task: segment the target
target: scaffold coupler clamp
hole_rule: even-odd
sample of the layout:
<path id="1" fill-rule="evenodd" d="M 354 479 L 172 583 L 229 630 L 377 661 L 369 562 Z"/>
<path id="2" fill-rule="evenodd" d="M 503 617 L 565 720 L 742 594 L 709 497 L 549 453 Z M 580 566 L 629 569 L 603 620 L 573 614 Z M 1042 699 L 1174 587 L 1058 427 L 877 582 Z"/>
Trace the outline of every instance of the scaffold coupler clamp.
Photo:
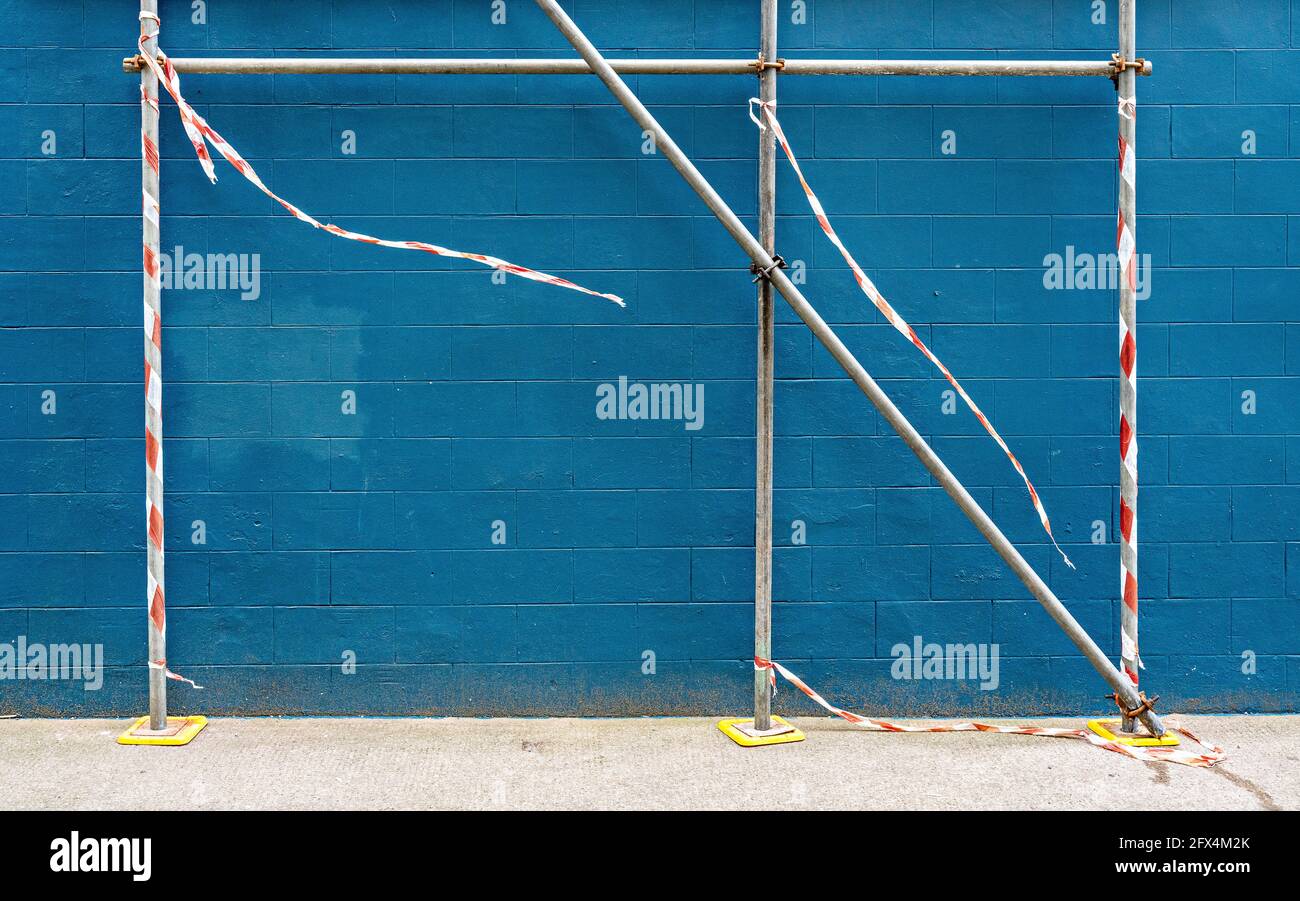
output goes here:
<path id="1" fill-rule="evenodd" d="M 771 266 L 765 267 L 761 267 L 756 261 L 750 264 L 749 271 L 755 275 L 753 282 L 757 283 L 764 280 L 770 281 L 772 271 L 779 268 L 782 269 L 787 268 L 786 261 L 779 255 L 774 255 L 774 261 Z"/>
<path id="2" fill-rule="evenodd" d="M 1138 691 L 1139 704 L 1135 707 L 1129 709 L 1117 691 L 1105 697 L 1114 701 L 1123 719 L 1129 721 L 1137 719 L 1147 712 L 1156 712 L 1156 705 L 1160 698 L 1158 695 L 1148 698 L 1144 692 Z"/>
<path id="3" fill-rule="evenodd" d="M 770 62 L 767 60 L 760 50 L 754 64 L 757 74 L 761 75 L 765 70 L 769 69 L 784 70 L 786 62 L 784 58 L 778 58 Z"/>
<path id="4" fill-rule="evenodd" d="M 1128 69 L 1134 69 L 1139 76 L 1146 71 L 1147 61 L 1141 57 L 1131 60 L 1127 60 L 1119 53 L 1113 53 L 1111 59 L 1112 74 L 1110 78 L 1116 90 L 1119 90 L 1119 76 Z"/>

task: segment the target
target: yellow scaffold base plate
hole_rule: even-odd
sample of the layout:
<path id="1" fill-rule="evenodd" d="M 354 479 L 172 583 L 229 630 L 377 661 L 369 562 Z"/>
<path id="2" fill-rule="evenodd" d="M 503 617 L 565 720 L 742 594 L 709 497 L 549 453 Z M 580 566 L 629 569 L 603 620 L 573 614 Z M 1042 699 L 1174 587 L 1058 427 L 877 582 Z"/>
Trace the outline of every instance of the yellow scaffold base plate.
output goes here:
<path id="1" fill-rule="evenodd" d="M 756 747 L 803 741 L 806 737 L 803 733 L 781 717 L 774 715 L 770 717 L 772 726 L 769 730 L 761 731 L 755 730 L 753 718 L 740 718 L 726 719 L 718 722 L 717 728 L 741 747 Z"/>
<path id="2" fill-rule="evenodd" d="M 1122 732 L 1120 728 L 1122 721 L 1118 719 L 1107 719 L 1103 720 L 1089 720 L 1088 725 L 1090 730 L 1104 739 L 1120 744 L 1141 747 L 1168 747 L 1180 745 L 1179 740 L 1173 732 L 1168 732 L 1160 737 L 1153 737 L 1149 735 L 1129 734 Z"/>
<path id="3" fill-rule="evenodd" d="M 117 738 L 117 743 L 125 745 L 181 746 L 189 743 L 207 724 L 207 717 L 200 715 L 181 717 L 168 717 L 166 728 L 156 731 L 148 729 L 149 719 L 147 715 L 138 718 L 132 722 L 131 726 Z"/>

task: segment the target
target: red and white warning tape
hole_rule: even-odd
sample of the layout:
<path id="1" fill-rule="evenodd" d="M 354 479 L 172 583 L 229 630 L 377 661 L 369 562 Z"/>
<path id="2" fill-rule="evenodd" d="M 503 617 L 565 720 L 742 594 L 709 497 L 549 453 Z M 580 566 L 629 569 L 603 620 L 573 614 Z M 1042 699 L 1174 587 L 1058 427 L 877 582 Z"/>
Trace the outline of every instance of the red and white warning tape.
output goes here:
<path id="1" fill-rule="evenodd" d="M 382 239 L 346 230 L 332 224 L 322 223 L 293 204 L 278 196 L 266 186 L 248 162 L 207 123 L 182 96 L 178 75 L 168 59 L 158 50 L 158 61 L 144 51 L 145 38 L 140 39 L 140 55 L 153 70 L 161 83 L 177 103 L 182 123 L 205 173 L 214 184 L 217 180 L 212 159 L 204 141 L 209 141 L 230 164 L 261 191 L 279 203 L 297 219 L 340 238 L 397 249 L 417 250 L 434 255 L 468 260 L 528 279 L 607 299 L 621 306 L 626 305 L 620 296 L 594 291 L 560 277 L 528 268 L 485 254 L 458 251 L 421 241 L 397 241 Z"/>
<path id="2" fill-rule="evenodd" d="M 161 343 L 162 338 L 160 304 L 161 278 L 160 261 L 149 237 L 157 239 L 159 227 L 159 200 L 145 189 L 142 200 L 146 237 L 143 246 L 143 271 L 149 287 L 144 301 L 147 489 L 146 508 L 148 543 L 147 607 L 151 628 L 164 640 L 166 628 L 164 564 Z M 141 12 L 142 27 L 138 45 L 141 56 L 177 104 L 183 127 L 209 180 L 216 182 L 215 168 L 205 142 L 209 140 L 235 169 L 299 220 L 334 235 L 354 241 L 473 261 L 521 277 L 607 299 L 621 306 L 626 305 L 619 296 L 593 291 L 560 277 L 540 272 L 489 255 L 462 252 L 423 242 L 383 240 L 320 222 L 269 190 L 251 166 L 188 103 L 181 94 L 178 74 L 156 44 L 161 20 L 153 13 Z M 142 159 L 155 174 L 160 170 L 159 148 L 142 126 Z M 167 678 L 201 688 L 196 682 L 169 670 L 165 659 L 148 661 L 149 668 L 163 671 Z M 142 117 L 158 115 L 160 101 L 141 86 Z M 146 51 L 145 43 L 153 41 L 158 58 Z M 145 24 L 153 22 L 152 32 Z"/>
<path id="3" fill-rule="evenodd" d="M 142 212 L 144 224 L 143 271 L 147 286 L 144 299 L 144 372 L 146 405 L 145 438 L 147 472 L 146 495 L 147 547 L 147 608 L 151 631 L 164 643 L 166 631 L 164 556 L 162 418 L 161 343 L 162 339 L 160 307 L 161 276 L 159 262 L 154 248 L 159 234 L 159 204 L 157 198 L 146 189 L 142 193 Z M 156 175 L 159 171 L 158 148 L 142 125 L 141 133 L 143 162 Z M 141 88 L 142 121 L 158 113 L 158 98 L 150 95 L 142 83 Z M 196 688 L 202 688 L 191 680 L 168 670 L 165 659 L 149 659 L 148 668 L 162 671 L 168 679 L 185 682 Z M 157 16 L 141 12 L 141 46 L 157 34 L 147 34 L 146 20 L 157 23 Z"/>
<path id="4" fill-rule="evenodd" d="M 202 689 L 203 687 L 187 677 L 182 676 L 171 671 L 167 668 L 165 659 L 160 661 L 150 661 L 148 666 L 152 669 L 158 669 L 163 671 L 168 679 L 187 683 L 197 689 Z"/>
<path id="5" fill-rule="evenodd" d="M 775 685 L 775 671 L 779 673 L 804 694 L 830 713 L 855 725 L 873 731 L 907 733 L 977 732 L 1082 739 L 1095 746 L 1140 760 L 1176 763 L 1196 767 L 1210 767 L 1226 759 L 1227 755 L 1223 750 L 1203 742 L 1187 728 L 1175 727 L 1171 728 L 1206 749 L 1198 753 L 1179 747 L 1142 747 L 1110 741 L 1088 730 L 1053 727 L 1021 726 L 1000 726 L 978 722 L 965 722 L 934 726 L 909 726 L 861 716 L 834 706 L 784 666 L 779 663 L 754 657 L 755 670 L 769 670 L 771 683 Z"/>
<path id="6" fill-rule="evenodd" d="M 999 726 L 975 721 L 936 726 L 910 726 L 864 717 L 834 706 L 782 664 L 755 656 L 755 669 L 769 671 L 769 683 L 775 692 L 777 672 L 828 712 L 858 726 L 874 731 L 916 733 L 960 732 L 981 732 L 1081 739 L 1093 745 L 1140 760 L 1176 763 L 1197 767 L 1211 767 L 1227 758 L 1225 752 L 1200 740 L 1187 728 L 1171 727 L 1204 749 L 1201 753 L 1178 747 L 1142 747 L 1110 741 L 1086 729 L 1028 726 Z M 833 229 L 823 207 L 811 189 L 775 114 L 775 104 L 752 98 L 749 117 L 761 128 L 770 126 L 793 167 L 821 229 L 848 263 L 861 289 L 885 318 L 938 368 L 1011 461 L 1024 482 L 1046 533 L 1068 565 L 1074 566 L 1054 538 L 1048 516 L 1030 479 L 1003 439 L 944 364 L 929 349 L 908 323 L 896 312 L 862 270 Z M 1125 544 L 1132 552 L 1133 567 L 1125 573 L 1125 606 L 1136 616 L 1136 531 L 1133 507 L 1120 507 Z M 1131 289 L 1137 286 L 1133 234 L 1121 215 L 1119 226 L 1119 263 Z M 1121 358 L 1127 380 L 1134 382 L 1135 345 L 1131 330 L 1121 321 Z M 1122 454 L 1136 487 L 1136 440 L 1123 415 L 1121 419 Z M 1120 138 L 1120 174 L 1131 186 L 1133 182 L 1133 156 Z M 1121 101 L 1120 114 L 1132 116 L 1132 100 Z M 757 103 L 767 124 L 753 114 Z M 1135 624 L 1131 648 L 1136 662 Z M 1129 670 L 1129 676 L 1136 683 L 1136 670 Z"/>
<path id="7" fill-rule="evenodd" d="M 775 103 L 750 98 L 750 118 L 762 129 L 770 126 L 795 171 L 820 227 L 848 264 L 860 288 L 890 324 L 920 350 L 945 377 L 1008 458 L 1024 482 L 1044 530 L 1066 563 L 1073 569 L 1073 564 L 1057 543 L 1046 511 L 1035 488 L 1021 464 L 984 414 L 949 370 L 926 345 L 912 328 L 887 301 L 855 260 L 832 227 L 821 203 L 809 185 L 787 138 L 775 114 Z M 760 108 L 767 125 L 753 113 L 754 104 Z"/>
<path id="8" fill-rule="evenodd" d="M 1138 671 L 1143 667 L 1138 648 L 1138 549 L 1137 538 L 1138 444 L 1135 426 L 1137 392 L 1135 322 L 1130 322 L 1122 303 L 1119 321 L 1119 351 L 1122 379 L 1120 393 L 1120 447 L 1122 464 L 1120 502 L 1121 560 L 1121 666 L 1135 687 L 1139 681 Z M 1121 203 L 1117 228 L 1118 265 L 1124 282 L 1121 290 L 1131 296 L 1136 292 L 1138 261 L 1133 223 L 1126 221 Z M 1125 139 L 1121 128 L 1118 143 L 1118 167 L 1121 180 L 1120 194 L 1136 191 L 1134 149 Z M 1136 104 L 1133 97 L 1119 99 L 1119 116 L 1132 122 L 1136 116 Z"/>

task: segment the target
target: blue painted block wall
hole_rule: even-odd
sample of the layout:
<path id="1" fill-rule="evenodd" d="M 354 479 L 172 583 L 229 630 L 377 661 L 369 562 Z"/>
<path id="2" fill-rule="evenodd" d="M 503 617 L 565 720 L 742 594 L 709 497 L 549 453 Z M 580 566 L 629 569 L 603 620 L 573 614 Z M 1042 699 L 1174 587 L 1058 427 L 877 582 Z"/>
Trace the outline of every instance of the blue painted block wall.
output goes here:
<path id="1" fill-rule="evenodd" d="M 184 286 L 164 292 L 169 664 L 208 687 L 172 687 L 173 710 L 218 713 L 714 714 L 748 707 L 751 676 L 754 295 L 744 259 L 594 79 L 529 76 L 426 77 L 184 76 L 186 94 L 276 189 L 309 211 L 359 231 L 492 253 L 626 296 L 628 309 L 434 257 L 344 243 L 297 224 L 224 165 L 207 185 L 167 100 L 163 100 L 163 250 L 260 255 L 259 295 Z M 1116 95 L 1105 79 L 783 78 L 784 125 L 838 228 L 884 291 L 991 414 L 1036 482 L 1077 572 L 1052 553 L 1013 471 L 965 410 L 945 411 L 947 385 L 866 303 L 780 163 L 778 250 L 806 277 L 806 293 L 1108 652 L 1117 652 L 1116 295 L 1108 289 L 1047 290 L 1043 273 L 1051 254 L 1110 254 L 1114 248 Z M 1139 50 L 1156 68 L 1139 86 L 1139 251 L 1150 255 L 1150 296 L 1140 301 L 1141 579 L 1146 684 L 1177 710 L 1294 710 L 1300 675 L 1300 0 L 1140 1 Z M 137 82 L 119 69 L 135 45 L 136 8 L 129 0 L 0 0 L 0 641 L 103 643 L 107 673 L 99 692 L 65 681 L 0 681 L 0 714 L 128 714 L 146 705 Z M 775 655 L 847 707 L 912 714 L 1055 713 L 1102 709 L 1103 685 L 801 325 L 782 309 L 777 333 Z M 501 25 L 489 0 L 208 1 L 202 23 L 188 2 L 163 0 L 162 47 L 174 55 L 570 55 L 531 1 L 507 0 Z M 1114 47 L 1116 3 L 1048 0 L 780 0 L 784 56 L 1107 58 Z M 660 76 L 629 80 L 740 214 L 755 218 L 755 129 L 745 113 L 753 78 Z M 754 0 L 574 0 L 570 11 L 599 45 L 623 56 L 753 56 L 759 21 Z M 892 680 L 891 648 L 923 640 L 998 644 L 1001 686 Z M 703 422 L 598 419 L 597 386 L 619 380 L 703 385 Z M 777 709 L 806 713 L 802 700 L 783 691 Z"/>

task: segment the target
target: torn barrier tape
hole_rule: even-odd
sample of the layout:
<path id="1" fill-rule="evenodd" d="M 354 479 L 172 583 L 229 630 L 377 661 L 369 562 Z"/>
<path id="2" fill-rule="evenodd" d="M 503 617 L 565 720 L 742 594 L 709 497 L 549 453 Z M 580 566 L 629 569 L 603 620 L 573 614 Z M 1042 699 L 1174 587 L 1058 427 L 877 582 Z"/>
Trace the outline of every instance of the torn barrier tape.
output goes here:
<path id="1" fill-rule="evenodd" d="M 168 669 L 165 660 L 160 661 L 150 661 L 148 666 L 152 669 L 159 669 L 163 671 L 168 679 L 187 683 L 196 689 L 204 688 L 193 680 L 175 673 Z"/>
<path id="2" fill-rule="evenodd" d="M 139 43 L 141 56 L 176 102 L 184 129 L 191 142 L 206 175 L 214 184 L 217 180 L 212 159 L 206 145 L 208 140 L 226 160 L 249 181 L 265 194 L 280 204 L 297 219 L 338 237 L 363 243 L 399 249 L 416 250 L 434 255 L 467 260 L 527 279 L 606 299 L 622 307 L 626 305 L 620 296 L 592 290 L 560 277 L 528 268 L 490 255 L 459 251 L 420 241 L 397 241 L 382 239 L 346 230 L 333 224 L 322 223 L 299 208 L 275 194 L 263 182 L 250 164 L 199 115 L 182 96 L 178 74 L 159 48 L 157 61 L 143 49 L 147 38 L 142 36 Z"/>
<path id="3" fill-rule="evenodd" d="M 843 243 L 831 225 L 823 206 L 811 188 L 775 114 L 775 103 L 751 97 L 749 116 L 762 129 L 768 127 L 753 113 L 753 106 L 758 105 L 791 164 L 820 227 L 848 264 L 861 290 L 892 326 L 909 340 L 945 377 L 985 429 L 1006 455 L 1024 482 L 1044 530 L 1065 563 L 1073 569 L 1074 565 L 1057 542 L 1052 530 L 1049 518 L 1036 490 L 1021 464 L 1002 437 L 954 376 L 921 339 L 914 330 L 888 302 L 865 273 Z"/>
<path id="4" fill-rule="evenodd" d="M 250 165 L 182 97 L 178 74 L 156 45 L 161 21 L 155 13 L 141 12 L 139 19 L 155 23 L 152 33 L 142 33 L 137 44 L 142 58 L 178 105 L 182 125 L 208 178 L 215 183 L 216 179 L 213 162 L 205 142 L 206 137 L 234 168 L 298 219 L 334 235 L 356 241 L 473 261 L 529 279 L 608 299 L 620 306 L 626 305 L 619 296 L 593 291 L 557 276 L 539 272 L 491 256 L 461 252 L 421 242 L 382 240 L 322 223 L 270 191 Z M 148 473 L 146 512 L 148 541 L 156 552 L 156 571 L 148 571 L 147 606 L 149 619 L 159 635 L 165 639 L 166 621 L 163 570 L 164 553 L 162 503 L 163 453 L 161 437 L 162 408 L 161 349 L 161 313 L 145 299 L 144 308 L 146 347 L 144 366 L 146 400 L 152 419 L 158 423 L 158 435 L 150 426 L 150 417 L 146 417 L 146 460 Z M 154 249 L 146 242 L 143 247 L 143 272 L 153 288 L 155 298 L 161 289 L 160 263 Z M 141 149 L 143 162 L 156 173 L 160 171 L 160 150 L 142 126 Z M 159 225 L 159 201 L 146 190 L 142 197 L 143 221 L 157 229 Z M 186 682 L 197 689 L 203 686 L 168 669 L 166 660 L 149 660 L 149 668 L 163 671 L 169 680 Z M 142 113 L 159 112 L 159 97 L 149 95 L 141 85 Z M 161 62 L 147 52 L 144 44 L 152 40 Z"/>
<path id="5" fill-rule="evenodd" d="M 1136 746 L 1107 740 L 1089 730 L 1055 727 L 1023 726 L 1001 726 L 978 722 L 968 722 L 931 726 L 911 726 L 861 716 L 834 706 L 782 664 L 755 656 L 754 661 L 755 670 L 777 672 L 805 695 L 830 713 L 852 724 L 871 731 L 897 733 L 923 733 L 976 732 L 1081 739 L 1096 747 L 1122 754 L 1137 760 L 1176 763 L 1196 767 L 1211 767 L 1227 758 L 1225 751 L 1203 741 L 1185 727 L 1172 727 L 1168 730 L 1178 732 L 1205 749 L 1201 752 L 1189 751 L 1180 747 Z M 775 674 L 769 676 L 774 686 Z"/>
<path id="6" fill-rule="evenodd" d="M 1119 319 L 1119 353 L 1122 382 L 1119 396 L 1120 410 L 1119 434 L 1122 469 L 1120 500 L 1121 566 L 1121 666 L 1135 688 L 1139 682 L 1139 672 L 1143 667 L 1138 648 L 1138 546 L 1137 541 L 1138 443 L 1135 425 L 1137 389 L 1136 372 L 1136 336 L 1121 308 Z M 1126 221 L 1121 204 L 1117 219 L 1117 260 L 1125 286 L 1130 293 L 1137 292 L 1137 260 L 1134 224 Z M 1118 140 L 1118 167 L 1121 180 L 1120 193 L 1136 190 L 1134 149 L 1125 139 L 1121 128 Z M 1136 100 L 1120 97 L 1118 110 L 1121 119 L 1136 120 Z"/>

